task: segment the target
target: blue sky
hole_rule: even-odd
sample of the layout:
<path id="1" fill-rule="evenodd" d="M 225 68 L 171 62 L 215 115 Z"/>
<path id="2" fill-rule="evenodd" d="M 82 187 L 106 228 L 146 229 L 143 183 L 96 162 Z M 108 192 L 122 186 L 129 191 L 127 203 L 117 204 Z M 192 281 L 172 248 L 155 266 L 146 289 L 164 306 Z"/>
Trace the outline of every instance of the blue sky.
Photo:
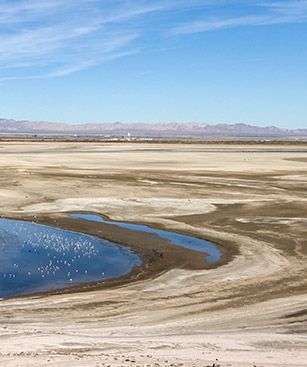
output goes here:
<path id="1" fill-rule="evenodd" d="M 120 121 L 135 122 L 167 122 L 246 123 L 294 128 L 307 128 L 307 0 L 258 0 L 214 0 L 0 0 L 0 117 L 24 119 L 73 122 L 71 123 Z"/>

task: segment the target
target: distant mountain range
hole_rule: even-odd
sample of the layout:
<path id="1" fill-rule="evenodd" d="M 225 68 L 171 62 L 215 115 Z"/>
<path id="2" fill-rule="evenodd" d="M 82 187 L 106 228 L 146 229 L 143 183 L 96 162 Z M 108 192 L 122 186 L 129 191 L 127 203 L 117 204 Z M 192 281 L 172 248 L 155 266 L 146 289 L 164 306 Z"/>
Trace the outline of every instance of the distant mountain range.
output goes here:
<path id="1" fill-rule="evenodd" d="M 26 134 L 49 135 L 79 135 L 120 136 L 124 136 L 129 133 L 133 136 L 163 137 L 167 138 L 192 137 L 198 138 L 215 137 L 268 137 L 276 138 L 307 137 L 307 129 L 282 129 L 274 126 L 262 127 L 245 124 L 223 124 L 211 125 L 203 123 L 154 123 L 150 124 L 144 123 L 124 123 L 120 122 L 108 123 L 99 123 L 95 124 L 91 123 L 81 124 L 55 123 L 50 122 L 20 121 L 9 119 L 0 119 L 0 133 L 5 134 Z"/>

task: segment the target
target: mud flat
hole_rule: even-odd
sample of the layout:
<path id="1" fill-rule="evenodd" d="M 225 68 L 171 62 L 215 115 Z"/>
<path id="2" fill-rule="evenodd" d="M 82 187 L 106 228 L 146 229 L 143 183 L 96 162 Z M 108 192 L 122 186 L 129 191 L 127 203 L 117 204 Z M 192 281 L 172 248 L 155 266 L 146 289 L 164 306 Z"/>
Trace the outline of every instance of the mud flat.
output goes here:
<path id="1" fill-rule="evenodd" d="M 110 228 L 109 235 L 128 240 L 148 252 L 147 277 L 135 276 L 122 283 L 70 293 L 42 295 L 0 301 L 0 363 L 5 366 L 205 366 L 217 363 L 223 366 L 307 366 L 307 274 L 307 146 L 240 146 L 188 145 L 72 143 L 10 143 L 0 144 L 0 188 L 1 216 L 32 220 L 70 230 L 72 223 L 66 213 L 79 212 L 96 213 L 117 221 L 147 224 L 151 226 L 210 240 L 220 245 L 225 255 L 219 266 L 203 267 L 199 253 L 185 256 L 181 250 L 170 247 L 160 250 L 161 243 L 148 243 L 142 234 L 117 232 Z M 99 224 L 79 220 L 78 227 L 85 233 L 99 234 Z"/>

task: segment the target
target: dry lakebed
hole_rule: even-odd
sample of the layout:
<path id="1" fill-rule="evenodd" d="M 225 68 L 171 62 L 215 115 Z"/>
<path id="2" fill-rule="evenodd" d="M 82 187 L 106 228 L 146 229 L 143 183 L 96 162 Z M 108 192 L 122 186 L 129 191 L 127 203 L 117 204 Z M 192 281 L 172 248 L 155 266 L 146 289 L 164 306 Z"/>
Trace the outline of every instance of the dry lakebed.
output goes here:
<path id="1" fill-rule="evenodd" d="M 5 367 L 72 366 L 76 367 L 129 366 L 185 366 L 258 367 L 307 366 L 307 145 L 196 144 L 68 142 L 12 142 L 0 142 L 0 365 Z"/>

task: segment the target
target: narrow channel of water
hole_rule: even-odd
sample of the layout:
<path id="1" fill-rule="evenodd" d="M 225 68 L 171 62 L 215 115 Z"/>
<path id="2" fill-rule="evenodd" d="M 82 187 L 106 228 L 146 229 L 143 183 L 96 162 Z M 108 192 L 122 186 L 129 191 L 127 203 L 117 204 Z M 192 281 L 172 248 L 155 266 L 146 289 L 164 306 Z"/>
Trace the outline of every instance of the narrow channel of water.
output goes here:
<path id="1" fill-rule="evenodd" d="M 4 298 L 71 287 L 78 284 L 104 280 L 125 275 L 131 271 L 133 267 L 141 265 L 141 261 L 137 255 L 127 248 L 96 237 L 28 222 L 0 218 L 0 298 Z"/>
<path id="2" fill-rule="evenodd" d="M 158 236 L 169 241 L 173 245 L 196 251 L 207 254 L 206 259 L 209 263 L 214 263 L 220 260 L 222 255 L 221 251 L 211 242 L 190 236 L 185 235 L 169 231 L 156 229 L 150 227 L 146 225 L 132 224 L 123 222 L 106 220 L 98 215 L 77 213 L 69 215 L 71 218 L 80 219 L 114 225 L 123 228 L 135 231 L 140 231 L 153 234 Z"/>

